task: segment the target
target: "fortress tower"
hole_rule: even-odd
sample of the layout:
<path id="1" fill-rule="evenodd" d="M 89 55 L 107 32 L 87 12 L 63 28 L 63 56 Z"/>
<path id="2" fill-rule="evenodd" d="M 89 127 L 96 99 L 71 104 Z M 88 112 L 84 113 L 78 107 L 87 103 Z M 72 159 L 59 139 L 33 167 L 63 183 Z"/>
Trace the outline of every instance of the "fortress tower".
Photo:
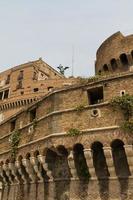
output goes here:
<path id="1" fill-rule="evenodd" d="M 63 77 L 57 72 L 49 67 L 44 62 L 39 60 L 14 69 L 3 73 L 4 74 L 1 78 L 1 104 L 5 118 L 0 124 L 0 180 L 2 185 L 1 192 L 1 200 L 95 200 L 133 200 L 133 111 L 133 90 L 132 51 L 133 47 L 132 36 L 124 36 L 119 32 L 106 40 L 100 47 L 97 52 L 96 65 L 96 76 L 81 81 L 76 79 L 67 79 Z M 115 99 L 123 102 L 123 104 L 116 104 L 123 109 L 114 108 L 111 103 Z M 9 113 L 6 115 L 6 108 Z M 2 81 L 4 76 L 6 81 Z M 50 87 L 54 87 L 52 91 Z M 35 101 L 31 100 L 35 98 Z"/>
<path id="2" fill-rule="evenodd" d="M 125 36 L 123 36 L 121 32 L 117 32 L 104 41 L 101 45 L 97 51 L 96 55 L 95 70 L 96 74 L 107 73 L 111 73 L 131 71 L 133 70 L 133 35 Z"/>

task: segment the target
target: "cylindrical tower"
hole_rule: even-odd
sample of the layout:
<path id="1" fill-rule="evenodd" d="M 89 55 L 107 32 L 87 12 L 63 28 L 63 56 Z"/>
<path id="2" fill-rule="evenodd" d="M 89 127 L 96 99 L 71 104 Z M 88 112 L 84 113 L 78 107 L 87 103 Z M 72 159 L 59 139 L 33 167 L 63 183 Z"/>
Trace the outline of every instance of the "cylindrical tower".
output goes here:
<path id="1" fill-rule="evenodd" d="M 95 71 L 96 74 L 107 73 L 112 72 L 110 73 L 129 71 L 127 70 L 132 70 L 133 62 L 133 35 L 123 36 L 121 32 L 117 32 L 105 40 L 98 49 L 96 54 Z"/>

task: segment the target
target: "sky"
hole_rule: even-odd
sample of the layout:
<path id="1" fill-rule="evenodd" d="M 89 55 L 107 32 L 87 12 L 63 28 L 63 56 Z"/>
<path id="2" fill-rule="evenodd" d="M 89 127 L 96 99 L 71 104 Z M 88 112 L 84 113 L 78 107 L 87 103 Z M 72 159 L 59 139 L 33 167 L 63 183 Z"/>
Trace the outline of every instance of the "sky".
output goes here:
<path id="1" fill-rule="evenodd" d="M 66 72 L 66 76 L 71 76 L 73 71 L 73 76 L 81 76 L 86 77 L 94 75 L 94 68 L 96 56 L 96 52 L 101 43 L 108 37 L 117 31 L 121 31 L 124 35 L 133 34 L 133 0 L 20 0 L 0 0 L 0 71 L 2 71 L 20 64 L 41 58 L 50 65 L 56 69 L 61 63 L 64 67 L 67 66 L 71 67 Z M 73 64 L 73 70 L 72 69 Z"/>

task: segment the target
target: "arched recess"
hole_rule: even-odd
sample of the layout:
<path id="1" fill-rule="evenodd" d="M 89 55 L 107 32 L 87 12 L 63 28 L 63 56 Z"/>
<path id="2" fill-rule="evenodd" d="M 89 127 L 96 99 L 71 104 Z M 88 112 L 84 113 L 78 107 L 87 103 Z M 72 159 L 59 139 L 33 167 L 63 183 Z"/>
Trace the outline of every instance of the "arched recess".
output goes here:
<path id="1" fill-rule="evenodd" d="M 104 72 L 108 72 L 109 71 L 108 66 L 109 65 L 105 64 L 103 66 L 103 70 Z"/>
<path id="2" fill-rule="evenodd" d="M 116 172 L 116 175 L 119 177 L 128 177 L 130 174 L 130 172 L 128 164 L 126 155 L 124 147 L 124 145 L 123 141 L 122 141 L 118 139 L 117 139 L 113 141 L 111 145 L 112 149 L 113 159 Z"/>
<path id="3" fill-rule="evenodd" d="M 68 152 L 66 148 L 63 146 L 61 145 L 57 147 L 57 151 L 58 153 L 56 161 L 56 166 L 58 170 L 58 177 L 64 179 L 70 179 L 70 175 L 71 176 L 69 167 L 68 162 Z"/>
<path id="4" fill-rule="evenodd" d="M 87 166 L 86 160 L 84 155 L 84 151 L 83 151 L 84 149 L 82 144 L 76 144 L 73 149 L 74 153 L 74 157 L 75 165 L 77 172 L 77 173 L 79 177 L 79 178 L 83 179 L 81 178 L 89 178 L 90 176 L 89 171 L 87 170 L 89 170 Z"/>
<path id="5" fill-rule="evenodd" d="M 115 71 L 118 67 L 117 63 L 115 58 L 111 59 L 110 63 L 113 71 Z"/>
<path id="6" fill-rule="evenodd" d="M 133 49 L 131 52 L 132 60 L 133 58 Z"/>
<path id="7" fill-rule="evenodd" d="M 120 55 L 120 60 L 123 66 L 126 67 L 128 66 L 128 62 L 127 55 L 123 53 L 123 54 Z"/>
<path id="8" fill-rule="evenodd" d="M 99 178 L 102 177 L 108 177 L 109 175 L 109 174 L 106 162 L 105 156 L 103 151 L 103 147 L 102 143 L 98 142 L 94 142 L 91 147 L 93 154 L 93 162 L 97 177 Z"/>

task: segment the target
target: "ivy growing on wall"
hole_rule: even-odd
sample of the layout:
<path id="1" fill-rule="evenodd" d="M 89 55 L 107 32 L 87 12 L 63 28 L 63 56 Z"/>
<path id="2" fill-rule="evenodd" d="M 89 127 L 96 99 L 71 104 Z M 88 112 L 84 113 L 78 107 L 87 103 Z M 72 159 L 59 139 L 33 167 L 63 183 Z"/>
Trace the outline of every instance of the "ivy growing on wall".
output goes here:
<path id="1" fill-rule="evenodd" d="M 129 133 L 133 133 L 133 119 L 132 121 L 133 113 L 133 95 L 126 94 L 118 97 L 113 98 L 110 103 L 112 107 L 116 110 L 118 109 L 119 110 L 123 113 L 124 117 L 124 121 L 122 123 L 121 127 L 124 131 Z"/>
<path id="2" fill-rule="evenodd" d="M 16 131 L 13 131 L 9 139 L 9 140 L 11 147 L 11 156 L 14 160 L 15 159 L 17 152 L 20 139 L 20 131 L 18 130 L 14 130 Z"/>

